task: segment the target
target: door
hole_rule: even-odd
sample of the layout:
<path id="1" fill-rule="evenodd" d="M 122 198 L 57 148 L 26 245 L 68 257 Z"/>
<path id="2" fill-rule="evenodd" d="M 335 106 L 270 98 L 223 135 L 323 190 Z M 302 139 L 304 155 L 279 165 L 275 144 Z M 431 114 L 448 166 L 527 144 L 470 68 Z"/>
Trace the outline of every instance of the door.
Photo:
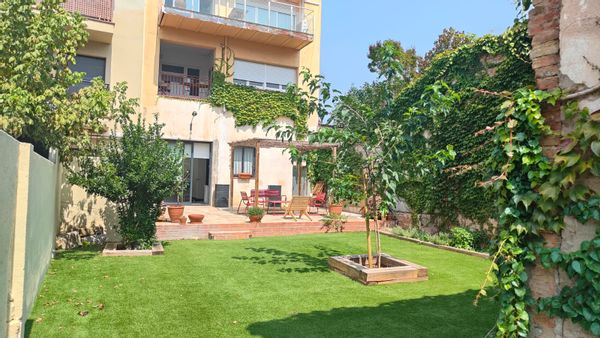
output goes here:
<path id="1" fill-rule="evenodd" d="M 192 142 L 184 142 L 184 147 L 182 175 L 184 183 L 181 203 L 204 204 L 208 204 L 210 199 L 211 145 L 208 143 Z M 168 202 L 177 202 L 177 194 L 165 200 Z M 175 146 L 176 142 L 171 140 L 170 144 Z"/>

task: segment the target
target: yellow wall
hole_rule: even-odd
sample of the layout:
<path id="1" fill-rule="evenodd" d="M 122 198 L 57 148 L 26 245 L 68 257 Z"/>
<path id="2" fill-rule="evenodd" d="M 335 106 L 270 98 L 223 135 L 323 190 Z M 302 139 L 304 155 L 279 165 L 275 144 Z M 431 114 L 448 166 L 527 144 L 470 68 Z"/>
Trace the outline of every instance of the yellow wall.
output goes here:
<path id="1" fill-rule="evenodd" d="M 160 41 L 215 50 L 215 59 L 220 57 L 222 44 L 229 46 L 238 59 L 299 69 L 306 67 L 317 75 L 320 71 L 321 0 L 306 2 L 306 7 L 314 12 L 314 40 L 301 50 L 262 44 L 255 42 L 167 27 L 159 27 L 159 16 L 163 0 L 114 0 L 113 24 L 100 24 L 88 20 L 92 40 L 79 52 L 84 55 L 107 58 L 107 82 L 113 85 L 118 82 L 127 81 L 129 87 L 128 96 L 140 98 L 140 112 L 149 120 L 158 112 L 161 123 L 165 123 L 165 138 L 192 141 L 210 142 L 212 146 L 211 201 L 214 196 L 214 184 L 230 184 L 230 151 L 229 142 L 250 138 L 263 138 L 267 136 L 264 127 L 236 127 L 232 114 L 225 111 L 220 107 L 213 107 L 198 100 L 187 100 L 161 97 L 157 96 L 158 86 Z M 61 231 L 82 227 L 93 228 L 100 225 L 109 231 L 115 219 L 111 206 L 103 199 L 87 195 L 81 188 L 62 185 L 63 201 L 61 211 L 62 222 Z M 282 154 L 281 148 L 263 152 L 261 163 L 261 188 L 271 184 L 283 185 L 283 193 L 291 196 L 293 167 L 287 154 Z M 250 190 L 253 186 L 253 181 L 235 183 L 233 204 L 237 205 L 240 189 Z M 188 131 L 192 111 L 198 111 L 192 134 Z M 314 115 L 309 121 L 309 128 L 316 129 L 319 119 Z M 280 119 L 281 124 L 292 123 L 288 120 Z M 266 178 L 278 178 L 273 181 Z"/>
<path id="2" fill-rule="evenodd" d="M 57 224 L 59 165 L 51 162 L 34 152 L 32 145 L 18 142 L 0 130 L 0 153 L 6 161 L 0 165 L 1 173 L 7 173 L 0 178 L 0 242 L 0 307 L 0 337 L 23 337 L 25 324 L 41 286 L 51 258 Z M 10 293 L 10 299 L 5 298 Z"/>

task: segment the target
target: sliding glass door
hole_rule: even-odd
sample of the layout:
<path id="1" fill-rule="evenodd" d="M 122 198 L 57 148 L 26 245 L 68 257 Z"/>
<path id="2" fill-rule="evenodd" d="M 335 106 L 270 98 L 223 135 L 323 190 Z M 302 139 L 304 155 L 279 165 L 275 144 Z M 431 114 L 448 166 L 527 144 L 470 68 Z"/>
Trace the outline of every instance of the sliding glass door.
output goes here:
<path id="1" fill-rule="evenodd" d="M 184 186 L 181 203 L 206 204 L 210 203 L 210 183 L 211 147 L 209 143 L 191 142 L 185 142 L 184 147 L 182 175 L 184 182 Z M 168 199 L 167 202 L 177 202 L 177 196 L 175 195 Z M 174 147 L 177 142 L 170 142 Z"/>

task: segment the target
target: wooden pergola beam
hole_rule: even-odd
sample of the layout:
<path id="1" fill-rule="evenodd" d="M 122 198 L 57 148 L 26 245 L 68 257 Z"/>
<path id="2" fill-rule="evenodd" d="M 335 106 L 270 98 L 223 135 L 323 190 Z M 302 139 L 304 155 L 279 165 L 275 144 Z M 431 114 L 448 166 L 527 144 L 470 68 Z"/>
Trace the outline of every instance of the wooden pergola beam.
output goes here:
<path id="1" fill-rule="evenodd" d="M 260 167 L 260 142 L 257 142 L 255 146 L 255 186 L 254 203 L 254 207 L 258 207 L 259 189 L 259 183 L 260 177 L 259 173 Z"/>

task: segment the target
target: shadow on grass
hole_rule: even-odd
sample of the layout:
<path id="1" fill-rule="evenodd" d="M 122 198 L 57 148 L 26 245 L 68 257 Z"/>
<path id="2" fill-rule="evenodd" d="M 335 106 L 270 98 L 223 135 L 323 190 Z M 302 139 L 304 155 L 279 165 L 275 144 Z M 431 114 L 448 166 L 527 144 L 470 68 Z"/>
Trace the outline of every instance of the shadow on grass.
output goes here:
<path id="1" fill-rule="evenodd" d="M 59 260 L 84 260 L 91 259 L 99 255 L 103 251 L 103 246 L 99 245 L 90 245 L 74 249 L 57 251 L 54 256 L 54 259 Z"/>
<path id="2" fill-rule="evenodd" d="M 314 254 L 310 254 L 299 252 L 293 252 L 270 248 L 260 248 L 250 247 L 245 249 L 260 255 L 252 256 L 234 256 L 233 259 L 245 261 L 249 261 L 255 264 L 266 265 L 268 264 L 282 266 L 276 271 L 290 273 L 329 272 L 327 261 L 328 257 L 332 256 L 343 255 L 340 251 L 330 249 L 323 246 L 314 246 L 319 251 Z M 286 265 L 300 265 L 304 265 L 291 267 Z"/>
<path id="3" fill-rule="evenodd" d="M 351 307 L 337 308 L 327 311 L 318 311 L 307 313 L 294 314 L 286 318 L 250 324 L 247 328 L 249 334 L 267 338 L 276 337 L 342 337 L 346 338 L 359 337 L 483 337 L 494 325 L 498 309 L 495 303 L 488 299 L 483 300 L 477 307 L 471 304 L 477 292 L 471 290 L 459 294 L 428 297 L 385 303 L 371 307 Z"/>
<path id="4" fill-rule="evenodd" d="M 34 323 L 35 322 L 31 319 L 28 319 L 25 324 L 24 333 L 24 337 L 26 338 L 30 337 L 32 328 Z"/>

